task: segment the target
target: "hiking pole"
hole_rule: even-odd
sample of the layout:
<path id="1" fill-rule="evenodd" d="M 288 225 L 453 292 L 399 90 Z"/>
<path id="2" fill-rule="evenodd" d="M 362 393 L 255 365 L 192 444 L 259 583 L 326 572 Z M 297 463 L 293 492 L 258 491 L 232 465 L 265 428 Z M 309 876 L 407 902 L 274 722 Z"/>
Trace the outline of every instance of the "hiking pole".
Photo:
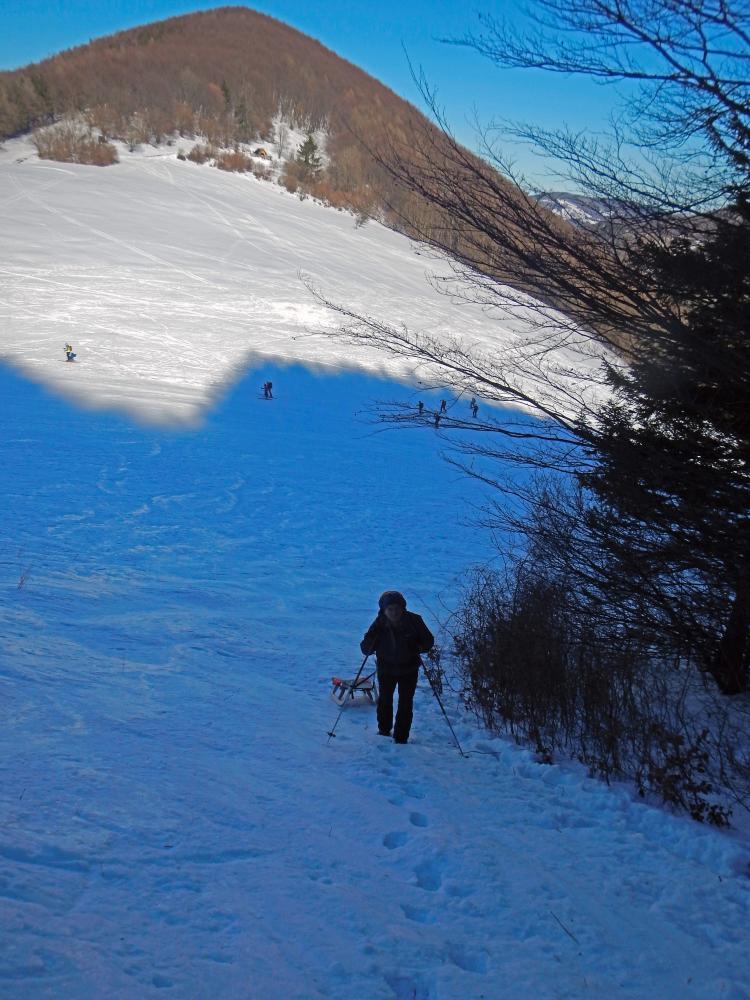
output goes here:
<path id="1" fill-rule="evenodd" d="M 336 720 L 332 728 L 328 733 L 329 738 L 328 743 L 330 743 L 330 738 L 335 738 L 335 730 L 343 713 L 346 703 L 343 703 Z M 356 688 L 357 683 L 368 659 L 371 654 L 369 652 L 365 657 L 352 684 L 352 688 Z"/>
<path id="2" fill-rule="evenodd" d="M 464 752 L 457 737 L 441 699 L 433 683 L 432 679 L 428 670 L 424 666 L 424 672 L 428 679 L 430 686 L 443 714 L 452 734 L 457 747 L 462 757 L 468 757 L 468 754 Z"/>

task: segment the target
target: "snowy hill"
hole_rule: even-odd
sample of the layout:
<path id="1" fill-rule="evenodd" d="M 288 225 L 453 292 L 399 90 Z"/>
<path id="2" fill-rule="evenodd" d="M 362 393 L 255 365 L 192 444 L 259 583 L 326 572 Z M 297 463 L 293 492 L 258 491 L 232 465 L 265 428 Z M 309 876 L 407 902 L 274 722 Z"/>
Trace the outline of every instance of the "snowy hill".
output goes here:
<path id="1" fill-rule="evenodd" d="M 573 766 L 538 764 L 529 752 L 483 733 L 447 690 L 447 711 L 468 757 L 461 757 L 427 685 L 419 682 L 412 742 L 402 747 L 377 737 L 372 708 L 349 709 L 328 741 L 338 708 L 328 698 L 331 674 L 354 674 L 362 661 L 357 647 L 381 590 L 396 585 L 435 629 L 454 607 L 467 567 L 493 558 L 486 534 L 466 520 L 486 496 L 442 462 L 438 434 L 376 433 L 360 415 L 374 398 L 416 399 L 415 374 L 320 336 L 332 324 L 298 279 L 300 269 L 348 305 L 428 331 L 460 329 L 473 343 L 501 348 L 523 332 L 520 324 L 438 296 L 424 277 L 435 268 L 400 236 L 256 181 L 177 161 L 174 152 L 129 156 L 106 170 L 38 162 L 22 141 L 0 153 L 3 330 L 0 376 L 5 514 L 0 524 L 0 795 L 0 997 L 7 1000 L 144 998 L 288 1000 L 493 1000 L 631 997 L 640 1000 L 742 1000 L 750 995 L 748 842 L 636 801 L 626 788 L 608 788 Z M 64 362 L 65 340 L 79 352 L 76 365 Z M 274 382 L 275 400 L 260 399 L 258 386 Z"/>
<path id="2" fill-rule="evenodd" d="M 536 196 L 539 203 L 572 224 L 584 227 L 595 227 L 612 222 L 613 214 L 620 223 L 632 215 L 632 210 L 624 203 L 591 196 L 562 192 L 546 192 Z"/>
<path id="3" fill-rule="evenodd" d="M 11 141 L 0 155 L 4 218 L 2 276 L 6 308 L 2 352 L 33 377 L 92 406 L 115 406 L 149 420 L 194 423 L 217 393 L 257 357 L 339 366 L 342 362 L 369 370 L 404 375 L 408 370 L 309 334 L 329 329 L 336 319 L 318 306 L 299 277 L 307 273 L 328 295 L 355 309 L 431 332 L 460 330 L 477 346 L 497 344 L 499 336 L 523 332 L 518 320 L 490 315 L 479 306 L 457 305 L 427 285 L 428 273 L 449 274 L 449 267 L 416 254 L 406 238 L 375 223 L 356 229 L 352 215 L 299 199 L 275 185 L 176 160 L 177 148 L 123 154 L 120 165 L 102 169 L 37 160 L 30 143 Z M 65 365 L 62 347 L 68 340 L 77 349 L 77 366 Z"/>

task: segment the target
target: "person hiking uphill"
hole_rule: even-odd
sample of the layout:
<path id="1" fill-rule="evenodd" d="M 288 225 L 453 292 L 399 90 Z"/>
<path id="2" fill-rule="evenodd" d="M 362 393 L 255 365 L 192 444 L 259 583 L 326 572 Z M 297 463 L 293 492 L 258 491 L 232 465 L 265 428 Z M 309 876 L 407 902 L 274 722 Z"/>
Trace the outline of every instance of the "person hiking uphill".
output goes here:
<path id="1" fill-rule="evenodd" d="M 398 704 L 393 735 L 394 742 L 404 744 L 408 742 L 413 714 L 413 701 L 421 663 L 420 654 L 428 652 L 434 646 L 434 637 L 419 615 L 406 610 L 406 600 L 399 591 L 386 591 L 380 597 L 378 615 L 367 631 L 360 645 L 363 655 L 376 654 L 379 695 L 377 710 L 378 731 L 380 735 L 390 736 L 393 723 L 393 697 L 398 687 Z"/>

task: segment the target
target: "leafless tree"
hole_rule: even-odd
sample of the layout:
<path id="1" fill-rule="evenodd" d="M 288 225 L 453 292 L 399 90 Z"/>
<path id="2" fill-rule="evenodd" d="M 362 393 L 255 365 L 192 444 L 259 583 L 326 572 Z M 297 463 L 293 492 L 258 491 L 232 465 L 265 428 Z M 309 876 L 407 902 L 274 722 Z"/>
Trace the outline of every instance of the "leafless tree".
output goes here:
<path id="1" fill-rule="evenodd" d="M 396 136 L 374 156 L 410 196 L 391 208 L 407 233 L 453 266 L 450 277 L 435 280 L 445 291 L 526 321 L 528 335 L 489 353 L 464 344 L 459 331 L 443 338 L 426 336 L 338 306 L 344 338 L 397 355 L 436 387 L 522 408 L 539 420 L 498 417 L 440 419 L 440 432 L 463 431 L 459 460 L 470 473 L 517 494 L 497 459 L 572 473 L 590 491 L 591 505 L 578 513 L 607 556 L 596 585 L 606 584 L 614 601 L 618 574 L 627 577 L 633 599 L 652 591 L 651 623 L 701 646 L 702 662 L 728 694 L 746 687 L 750 652 L 749 532 L 750 469 L 750 353 L 747 334 L 750 302 L 746 263 L 750 240 L 750 50 L 750 14 L 743 0 L 533 0 L 534 31 L 521 35 L 486 17 L 481 34 L 461 40 L 500 65 L 582 74 L 639 88 L 635 101 L 614 122 L 611 143 L 524 125 L 506 127 L 503 134 L 530 140 L 602 206 L 603 221 L 594 226 L 573 226 L 551 213 L 498 149 L 494 127 L 482 132 L 480 156 L 457 143 L 425 80 L 419 81 L 440 131 L 416 123 L 410 137 Z M 385 422 L 420 425 L 425 416 L 398 402 L 378 407 L 378 417 Z M 540 494 L 522 497 L 539 510 Z"/>

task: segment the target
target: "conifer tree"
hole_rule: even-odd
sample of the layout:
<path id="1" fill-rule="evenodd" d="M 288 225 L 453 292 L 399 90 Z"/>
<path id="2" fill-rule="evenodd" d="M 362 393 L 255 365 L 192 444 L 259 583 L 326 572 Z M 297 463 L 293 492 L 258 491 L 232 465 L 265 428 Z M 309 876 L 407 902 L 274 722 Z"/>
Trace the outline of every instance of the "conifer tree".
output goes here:
<path id="1" fill-rule="evenodd" d="M 589 513 L 601 543 L 614 557 L 614 573 L 633 589 L 646 582 L 656 601 L 654 613 L 713 676 L 726 695 L 747 690 L 750 659 L 750 319 L 750 204 L 741 197 L 733 208 L 716 217 L 713 230 L 701 242 L 678 239 L 666 245 L 649 244 L 638 248 L 644 265 L 661 284 L 663 292 L 684 315 L 678 333 L 645 347 L 629 367 L 609 370 L 614 399 L 604 409 L 592 443 L 596 451 L 595 469 L 581 478 L 599 502 Z"/>
<path id="2" fill-rule="evenodd" d="M 296 161 L 299 167 L 300 180 L 303 182 L 308 182 L 316 177 L 321 170 L 322 162 L 318 152 L 318 147 L 311 133 L 308 133 L 305 140 L 298 149 L 296 157 Z"/>
<path id="3" fill-rule="evenodd" d="M 601 609 L 635 609 L 630 620 L 620 615 L 620 636 L 657 637 L 659 663 L 691 653 L 727 695 L 747 690 L 750 655 L 750 337 L 750 85 L 748 55 L 750 12 L 739 0 L 531 0 L 532 31 L 514 34 L 506 22 L 483 18 L 484 34 L 462 40 L 501 66 L 531 68 L 625 83 L 630 89 L 610 144 L 580 134 L 521 125 L 509 130 L 555 159 L 577 187 L 603 207 L 604 222 L 595 227 L 563 225 L 528 189 L 520 191 L 454 140 L 426 85 L 423 91 L 444 131 L 440 140 L 424 129 L 384 150 L 380 161 L 397 181 L 440 214 L 408 217 L 414 237 L 450 258 L 460 283 L 440 282 L 463 297 L 528 315 L 528 292 L 541 302 L 536 329 L 522 346 L 485 356 L 461 345 L 345 313 L 344 335 L 428 366 L 436 383 L 498 403 L 519 402 L 541 418 L 536 430 L 487 416 L 471 428 L 502 436 L 507 445 L 488 446 L 486 434 L 460 445 L 465 468 L 503 489 L 508 476 L 486 469 L 495 459 L 568 472 L 583 489 L 580 506 L 565 513 L 575 533 L 593 546 L 573 569 L 580 588 L 595 587 Z M 580 342 L 602 362 L 590 377 L 594 391 L 589 394 L 555 356 Z M 417 415 L 398 406 L 380 409 L 382 419 L 417 421 Z M 528 496 L 532 517 L 548 513 L 546 495 Z M 602 407 L 597 380 L 602 373 L 611 399 Z M 535 433 L 540 447 L 530 456 L 527 441 Z M 514 176 L 501 154 L 493 162 Z"/>

